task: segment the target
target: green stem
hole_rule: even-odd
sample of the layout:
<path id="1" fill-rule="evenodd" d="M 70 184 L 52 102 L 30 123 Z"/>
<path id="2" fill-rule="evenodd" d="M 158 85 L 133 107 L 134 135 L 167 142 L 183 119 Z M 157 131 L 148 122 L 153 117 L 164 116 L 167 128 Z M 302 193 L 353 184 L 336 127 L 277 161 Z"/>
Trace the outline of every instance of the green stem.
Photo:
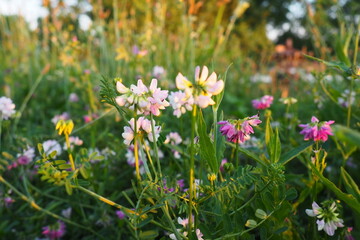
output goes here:
<path id="1" fill-rule="evenodd" d="M 106 239 L 105 238 L 90 228 L 84 226 L 72 221 L 68 219 L 58 215 L 48 210 L 41 207 L 36 203 L 35 202 L 32 197 L 27 197 L 27 196 L 23 194 L 11 184 L 8 182 L 0 175 L 0 182 L 7 186 L 9 188 L 15 193 L 24 201 L 30 204 L 30 206 L 36 210 L 37 210 L 64 222 L 68 223 L 75 226 L 86 230 L 90 232 L 98 237 L 102 239 Z"/>
<path id="2" fill-rule="evenodd" d="M 44 75 L 47 71 L 49 66 L 46 66 L 35 81 L 32 86 L 30 90 L 26 96 L 18 112 L 17 113 L 13 127 L 13 133 L 15 132 L 16 128 L 21 117 L 30 99 L 43 78 Z"/>
<path id="3" fill-rule="evenodd" d="M 2 136 L 2 123 L 3 121 L 2 114 L 0 111 L 0 153 L 2 149 L 2 140 L 1 142 Z"/>
<path id="4" fill-rule="evenodd" d="M 134 121 L 134 130 L 133 128 L 134 136 L 134 144 L 133 142 L 134 148 L 135 165 L 136 171 L 136 176 L 138 181 L 140 182 L 141 180 L 140 172 L 139 168 L 139 164 L 138 147 L 138 143 L 137 124 L 137 116 L 135 116 Z"/>
<path id="5" fill-rule="evenodd" d="M 189 179 L 189 199 L 188 216 L 189 222 L 188 226 L 188 230 L 189 234 L 191 232 L 192 224 L 192 215 L 193 199 L 195 195 L 196 197 L 196 189 L 194 185 L 194 171 L 195 151 L 195 147 L 194 140 L 195 136 L 196 118 L 196 113 L 197 109 L 196 105 L 193 105 L 193 108 L 191 118 L 191 135 L 190 142 L 191 140 L 190 150 Z"/>
<path id="6" fill-rule="evenodd" d="M 153 115 L 154 114 L 150 113 L 151 128 L 153 137 L 153 144 L 154 152 L 157 164 L 158 172 L 160 180 L 162 179 L 162 174 L 160 162 L 158 154 L 158 150 L 156 138 L 155 133 L 155 126 L 154 122 L 155 122 L 153 119 Z"/>
<path id="7" fill-rule="evenodd" d="M 353 90 L 354 80 L 356 78 L 352 77 L 351 78 L 350 89 L 348 99 L 348 105 L 347 120 L 347 127 L 350 127 L 351 114 L 352 108 L 352 104 L 351 99 Z"/>
<path id="8" fill-rule="evenodd" d="M 162 211 L 163 211 L 165 216 L 167 219 L 167 220 L 170 224 L 172 230 L 176 237 L 176 239 L 185 239 L 184 236 L 183 236 L 177 231 L 176 227 L 171 218 L 167 208 L 168 208 L 166 204 L 166 207 L 164 206 L 161 207 Z M 189 223 L 190 225 L 190 222 Z"/>

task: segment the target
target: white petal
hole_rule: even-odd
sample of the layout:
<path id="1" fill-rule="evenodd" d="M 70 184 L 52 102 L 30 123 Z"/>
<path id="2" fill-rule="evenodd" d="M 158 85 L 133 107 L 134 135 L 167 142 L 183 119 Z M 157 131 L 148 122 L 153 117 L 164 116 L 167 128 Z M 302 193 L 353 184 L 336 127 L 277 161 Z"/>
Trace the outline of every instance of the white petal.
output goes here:
<path id="1" fill-rule="evenodd" d="M 129 89 L 123 85 L 120 81 L 117 81 L 116 86 L 117 91 L 120 93 L 125 93 L 129 91 Z"/>
<path id="2" fill-rule="evenodd" d="M 209 73 L 208 68 L 205 66 L 203 66 L 200 78 L 199 83 L 200 84 L 206 81 L 207 78 Z"/>

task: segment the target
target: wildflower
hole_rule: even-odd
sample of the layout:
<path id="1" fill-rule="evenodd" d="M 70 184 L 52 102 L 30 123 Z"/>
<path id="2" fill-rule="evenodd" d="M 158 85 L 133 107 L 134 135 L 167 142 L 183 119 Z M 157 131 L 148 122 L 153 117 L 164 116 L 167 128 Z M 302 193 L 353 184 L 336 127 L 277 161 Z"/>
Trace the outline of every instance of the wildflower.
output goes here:
<path id="1" fill-rule="evenodd" d="M 184 186 L 185 186 L 184 181 L 184 179 L 181 179 L 177 180 L 177 185 L 178 185 L 180 190 L 183 190 Z"/>
<path id="2" fill-rule="evenodd" d="M 59 115 L 55 115 L 51 120 L 51 122 L 55 125 L 59 122 L 57 121 L 63 120 L 65 121 L 70 119 L 70 117 L 69 113 L 65 112 L 63 112 L 63 113 Z"/>
<path id="3" fill-rule="evenodd" d="M 127 151 L 125 155 L 125 156 L 127 160 L 128 165 L 133 166 L 131 167 L 135 167 L 135 160 L 134 149 L 134 145 L 130 145 L 127 149 Z M 142 166 L 143 164 L 143 162 L 140 158 L 139 160 L 139 166 Z M 140 149 L 138 150 L 139 152 L 139 157 L 140 155 Z"/>
<path id="4" fill-rule="evenodd" d="M 172 188 L 168 188 L 167 186 L 167 182 L 165 178 L 163 181 L 163 189 L 164 193 L 171 193 L 175 191 L 175 189 L 171 187 Z M 158 188 L 159 192 L 161 189 L 162 188 Z"/>
<path id="5" fill-rule="evenodd" d="M 139 117 L 136 123 L 136 133 L 142 135 L 147 135 L 149 141 L 153 142 L 153 137 L 151 125 L 151 121 L 143 117 Z M 135 120 L 133 117 L 129 122 L 130 126 L 125 126 L 124 128 L 124 132 L 122 135 L 124 139 L 124 143 L 127 145 L 130 145 L 134 138 Z M 155 126 L 154 132 L 155 132 L 155 141 L 159 137 L 161 129 L 161 127 L 159 126 Z M 155 125 L 155 121 L 153 121 L 154 125 Z"/>
<path id="6" fill-rule="evenodd" d="M 42 234 L 44 235 L 48 238 L 52 240 L 54 239 L 58 239 L 65 235 L 65 224 L 61 221 L 59 221 L 53 225 L 43 227 L 43 231 Z"/>
<path id="7" fill-rule="evenodd" d="M 16 201 L 10 197 L 5 197 L 3 200 L 6 208 L 8 208 Z"/>
<path id="8" fill-rule="evenodd" d="M 163 142 L 166 144 L 170 144 L 175 146 L 180 144 L 182 141 L 182 139 L 180 135 L 176 132 L 170 132 L 166 137 L 165 141 Z M 178 159 L 181 157 L 179 152 L 175 150 L 172 150 L 173 153 L 175 158 Z"/>
<path id="9" fill-rule="evenodd" d="M 169 101 L 171 105 L 174 110 L 173 115 L 177 116 L 177 118 L 178 118 L 187 111 L 191 111 L 192 109 L 192 105 L 194 104 L 194 100 L 192 96 L 186 96 L 186 94 L 184 92 L 180 91 L 176 92 L 171 92 L 169 96 Z"/>
<path id="10" fill-rule="evenodd" d="M 72 209 L 70 206 L 69 208 L 62 210 L 61 213 L 64 217 L 70 219 L 72 211 Z"/>
<path id="11" fill-rule="evenodd" d="M 132 49 L 132 52 L 135 56 L 140 58 L 146 55 L 147 55 L 148 51 L 146 49 L 140 50 L 138 46 L 136 45 L 134 45 Z"/>
<path id="12" fill-rule="evenodd" d="M 81 146 L 83 143 L 83 139 L 82 141 L 79 137 L 75 136 L 70 136 L 69 139 L 70 145 L 70 149 L 73 150 L 74 146 Z M 66 144 L 64 144 L 63 149 L 66 150 L 67 150 L 67 148 Z"/>
<path id="13" fill-rule="evenodd" d="M 219 129 L 222 135 L 226 136 L 227 140 L 236 143 L 242 143 L 249 139 L 250 139 L 250 134 L 254 133 L 252 126 L 256 126 L 261 123 L 261 119 L 260 121 L 258 115 L 253 115 L 255 116 L 245 118 L 243 119 L 237 120 L 221 121 L 217 124 L 222 125 Z"/>
<path id="14" fill-rule="evenodd" d="M 307 140 L 312 139 L 315 141 L 323 141 L 323 142 L 327 141 L 328 137 L 328 135 L 333 135 L 330 125 L 334 123 L 336 121 L 330 120 L 332 121 L 326 121 L 320 122 L 317 118 L 313 116 L 311 119 L 311 123 L 307 124 L 300 124 L 299 126 L 304 129 L 299 133 L 304 135 L 304 140 Z"/>
<path id="15" fill-rule="evenodd" d="M 117 210 L 116 213 L 117 217 L 122 220 L 123 219 L 126 217 L 125 213 L 123 211 L 119 210 Z"/>
<path id="16" fill-rule="evenodd" d="M 153 76 L 158 79 L 162 77 L 162 76 L 166 74 L 166 73 L 165 69 L 161 66 L 154 66 L 152 73 Z"/>
<path id="17" fill-rule="evenodd" d="M 195 232 L 198 240 L 205 240 L 201 237 L 203 237 L 203 235 L 200 230 L 201 229 L 196 229 L 196 231 Z"/>
<path id="18" fill-rule="evenodd" d="M 194 104 L 195 104 L 202 108 L 206 108 L 207 106 L 216 104 L 211 97 L 214 95 L 218 95 L 224 89 L 224 84 L 223 80 L 217 81 L 217 76 L 215 72 L 208 76 L 209 72 L 207 67 L 205 65 L 202 70 L 200 75 L 200 68 L 198 65 L 195 70 L 195 83 L 191 83 L 189 80 L 180 73 L 176 76 L 176 85 L 179 90 L 184 90 L 187 97 L 193 96 L 194 100 Z"/>
<path id="19" fill-rule="evenodd" d="M 356 93 L 355 91 L 351 92 L 351 96 L 350 94 L 350 90 L 346 89 L 341 95 L 338 99 L 338 104 L 345 108 L 349 107 L 349 101 L 351 106 L 352 105 L 353 105 L 355 101 Z"/>
<path id="20" fill-rule="evenodd" d="M 120 82 L 122 81 L 117 81 L 116 86 L 118 92 L 122 94 L 115 99 L 118 105 L 128 107 L 129 109 L 136 110 L 139 114 L 143 114 L 147 115 L 151 113 L 156 116 L 160 115 L 160 110 L 166 109 L 164 108 L 170 105 L 166 100 L 168 94 L 168 90 L 162 90 L 157 87 L 157 79 L 152 79 L 149 89 L 145 86 L 141 79 L 139 79 L 136 86 L 132 84 L 129 89 Z"/>
<path id="21" fill-rule="evenodd" d="M 45 154 L 49 155 L 51 152 L 56 151 L 56 153 L 55 157 L 61 154 L 62 153 L 62 149 L 59 143 L 55 140 L 48 140 L 42 143 Z"/>
<path id="22" fill-rule="evenodd" d="M 225 169 L 224 168 L 225 164 L 228 163 L 227 159 L 222 159 L 220 166 L 220 171 L 223 172 L 224 172 Z"/>
<path id="23" fill-rule="evenodd" d="M 78 102 L 79 100 L 79 98 L 77 94 L 75 93 L 71 93 L 69 96 L 69 101 L 72 102 Z"/>
<path id="24" fill-rule="evenodd" d="M 15 114 L 15 103 L 14 105 L 11 99 L 4 96 L 3 96 L 1 97 L 0 98 L 0 118 L 2 118 L 2 120 L 6 120 L 14 114 Z"/>
<path id="25" fill-rule="evenodd" d="M 262 98 L 258 99 L 252 100 L 252 104 L 255 109 L 264 109 L 269 108 L 273 101 L 273 96 L 267 95 L 263 96 Z"/>
<path id="26" fill-rule="evenodd" d="M 92 117 L 88 115 L 84 115 L 83 118 L 85 123 L 88 123 L 92 121 Z"/>
<path id="27" fill-rule="evenodd" d="M 22 154 L 17 154 L 17 163 L 20 165 L 26 165 L 30 163 L 33 159 L 35 156 L 35 149 L 31 147 L 28 146 L 27 149 L 24 149 Z"/>
<path id="28" fill-rule="evenodd" d="M 312 202 L 312 209 L 306 209 L 306 214 L 312 217 L 316 217 L 320 220 L 317 220 L 316 222 L 318 226 L 318 231 L 324 230 L 329 236 L 333 236 L 335 232 L 335 230 L 339 227 L 344 227 L 342 219 L 338 218 L 339 213 L 335 212 L 337 208 L 336 204 L 334 201 L 329 208 L 321 208 L 316 202 Z"/>
<path id="29" fill-rule="evenodd" d="M 292 97 L 288 97 L 286 98 L 281 98 L 278 100 L 284 104 L 289 105 L 291 105 L 297 103 L 297 99 Z"/>

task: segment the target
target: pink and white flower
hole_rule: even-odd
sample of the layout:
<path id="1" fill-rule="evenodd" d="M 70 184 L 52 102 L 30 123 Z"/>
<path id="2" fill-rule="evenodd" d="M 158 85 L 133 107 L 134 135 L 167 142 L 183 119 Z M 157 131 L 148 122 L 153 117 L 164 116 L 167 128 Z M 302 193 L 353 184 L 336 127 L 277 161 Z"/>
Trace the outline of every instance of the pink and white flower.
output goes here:
<path id="1" fill-rule="evenodd" d="M 133 117 L 129 122 L 130 126 L 125 126 L 124 128 L 124 132 L 122 135 L 124 139 L 124 143 L 127 145 L 130 145 L 134 138 L 134 129 L 137 134 L 143 134 L 147 136 L 149 140 L 149 141 L 153 142 L 153 136 L 150 119 L 149 120 L 143 117 L 140 117 L 136 122 L 136 131 L 135 128 L 135 120 Z M 157 140 L 159 136 L 161 131 L 161 127 L 159 126 L 155 126 L 155 121 L 153 121 L 154 124 L 155 140 Z"/>
<path id="2" fill-rule="evenodd" d="M 336 203 L 334 202 L 327 208 L 321 208 L 316 202 L 312 202 L 312 209 L 306 209 L 306 214 L 309 216 L 313 217 L 317 217 L 318 219 L 316 222 L 318 226 L 318 231 L 324 230 L 329 236 L 333 236 L 335 234 L 335 230 L 339 227 L 344 227 L 343 222 L 344 222 L 342 219 L 338 218 L 339 213 L 335 212 L 337 208 Z"/>
<path id="3" fill-rule="evenodd" d="M 171 92 L 169 96 L 169 101 L 171 105 L 174 110 L 173 115 L 174 115 L 178 118 L 187 111 L 191 111 L 192 109 L 192 105 L 194 104 L 194 100 L 192 96 L 186 96 L 186 94 L 184 92 L 180 91 L 176 92 Z"/>
<path id="4" fill-rule="evenodd" d="M 48 238 L 52 240 L 54 239 L 58 239 L 64 236 L 65 234 L 65 224 L 61 221 L 59 221 L 53 225 L 43 227 L 43 229 L 42 234 L 46 236 Z"/>
<path id="5" fill-rule="evenodd" d="M 53 152 L 54 151 L 56 151 L 56 153 L 55 157 L 60 155 L 62 153 L 62 149 L 58 141 L 54 140 L 48 140 L 42 143 L 45 154 L 47 154 L 47 155 Z"/>
<path id="6" fill-rule="evenodd" d="M 28 146 L 27 149 L 24 149 L 22 154 L 17 154 L 17 163 L 20 165 L 26 165 L 30 163 L 33 159 L 35 156 L 35 149 L 31 147 Z"/>
<path id="7" fill-rule="evenodd" d="M 63 113 L 59 115 L 55 115 L 51 120 L 51 122 L 55 125 L 56 125 L 58 121 L 63 120 L 65 121 L 70 119 L 70 117 L 69 113 L 65 112 L 63 112 Z"/>
<path id="8" fill-rule="evenodd" d="M 3 96 L 1 97 L 0 98 L 0 118 L 4 119 L 2 120 L 7 120 L 9 118 L 14 114 L 15 114 L 15 105 L 10 98 L 8 98 L 4 96 Z"/>
<path id="9" fill-rule="evenodd" d="M 253 126 L 256 126 L 262 122 L 259 119 L 258 115 L 253 115 L 255 116 L 245 118 L 243 119 L 237 120 L 221 121 L 217 124 L 222 125 L 219 129 L 222 135 L 226 136 L 227 140 L 232 142 L 235 143 L 242 143 L 249 139 L 250 139 L 250 134 L 254 133 Z"/>
<path id="10" fill-rule="evenodd" d="M 267 95 L 263 96 L 262 98 L 258 99 L 252 100 L 252 104 L 255 109 L 264 109 L 269 108 L 273 101 L 273 96 Z"/>
<path id="11" fill-rule="evenodd" d="M 314 116 L 311 118 L 311 123 L 305 124 L 300 124 L 299 126 L 304 129 L 299 133 L 304 135 L 304 140 L 306 140 L 306 141 L 311 139 L 315 141 L 323 141 L 323 142 L 327 141 L 328 137 L 328 135 L 333 135 L 333 134 L 331 127 L 329 126 L 335 122 L 334 120 L 318 122 L 320 121 Z"/>
<path id="12" fill-rule="evenodd" d="M 188 98 L 192 97 L 194 100 L 194 104 L 195 104 L 202 108 L 206 108 L 210 105 L 214 105 L 215 103 L 211 97 L 217 95 L 221 93 L 224 87 L 224 80 L 217 80 L 217 76 L 215 72 L 209 75 L 209 71 L 207 67 L 203 66 L 201 73 L 198 65 L 195 70 L 195 79 L 194 83 L 191 82 L 185 77 L 180 73 L 176 76 L 176 85 L 179 90 L 184 90 L 186 97 Z"/>

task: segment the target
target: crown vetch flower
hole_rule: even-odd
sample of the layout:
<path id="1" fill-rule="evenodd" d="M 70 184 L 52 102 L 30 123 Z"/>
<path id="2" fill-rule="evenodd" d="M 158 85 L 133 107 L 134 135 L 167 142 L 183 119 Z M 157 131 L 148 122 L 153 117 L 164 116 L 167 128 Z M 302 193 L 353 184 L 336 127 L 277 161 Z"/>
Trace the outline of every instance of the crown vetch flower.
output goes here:
<path id="1" fill-rule="evenodd" d="M 333 135 L 330 125 L 336 122 L 332 120 L 319 122 L 317 118 L 313 116 L 311 119 L 311 123 L 305 124 L 301 124 L 298 126 L 304 129 L 299 133 L 304 135 L 304 140 L 309 140 L 311 139 L 315 141 L 323 141 L 323 142 L 327 141 L 328 137 L 328 135 Z"/>
<path id="2" fill-rule="evenodd" d="M 216 104 L 211 97 L 220 93 L 224 89 L 224 84 L 223 80 L 217 80 L 217 76 L 215 72 L 209 75 L 209 71 L 207 67 L 203 66 L 201 73 L 198 65 L 195 70 L 195 82 L 193 83 L 191 82 L 185 77 L 180 73 L 176 76 L 176 85 L 179 90 L 184 90 L 187 98 L 193 97 L 195 104 L 202 108 L 206 108 L 207 106 Z"/>
<path id="3" fill-rule="evenodd" d="M 11 99 L 4 96 L 3 96 L 1 97 L 0 98 L 0 116 L 3 120 L 7 120 L 10 117 L 15 113 L 15 103 L 14 105 Z"/>
<path id="4" fill-rule="evenodd" d="M 264 109 L 269 108 L 273 101 L 273 96 L 267 95 L 263 96 L 262 98 L 258 99 L 252 100 L 252 104 L 255 109 Z"/>
<path id="5" fill-rule="evenodd" d="M 344 227 L 343 222 L 344 222 L 342 219 L 338 218 L 339 213 L 335 212 L 337 208 L 336 203 L 334 202 L 327 208 L 321 208 L 316 202 L 312 202 L 312 209 L 306 209 L 306 214 L 312 217 L 316 217 L 320 220 L 317 220 L 316 222 L 318 226 L 318 231 L 324 230 L 329 236 L 333 236 L 335 232 L 335 230 L 339 227 Z"/>
<path id="6" fill-rule="evenodd" d="M 253 126 L 256 126 L 262 122 L 259 119 L 258 114 L 253 116 L 242 119 L 237 120 L 221 121 L 217 124 L 222 125 L 219 129 L 222 135 L 226 136 L 227 140 L 236 143 L 242 143 L 249 139 L 250 139 L 250 134 L 254 133 Z"/>
<path id="7" fill-rule="evenodd" d="M 174 110 L 173 115 L 177 116 L 177 118 L 178 118 L 187 111 L 191 111 L 192 109 L 192 105 L 194 104 L 194 100 L 192 96 L 186 96 L 186 94 L 184 92 L 180 91 L 176 92 L 171 92 L 169 96 L 169 101 L 171 105 Z"/>
<path id="8" fill-rule="evenodd" d="M 170 105 L 166 100 L 168 94 L 168 90 L 162 90 L 157 87 L 157 79 L 152 79 L 149 89 L 145 86 L 141 79 L 139 79 L 136 86 L 132 84 L 129 89 L 120 82 L 122 81 L 117 81 L 116 86 L 118 92 L 122 94 L 115 99 L 118 105 L 128 107 L 129 109 L 136 110 L 139 114 L 143 114 L 147 115 L 151 113 L 156 116 L 160 115 L 160 110 L 162 110 L 166 107 Z"/>
<path id="9" fill-rule="evenodd" d="M 135 128 L 135 120 L 133 117 L 129 122 L 130 126 L 125 126 L 124 128 L 124 132 L 122 135 L 124 139 L 124 143 L 127 145 L 130 145 L 134 138 L 134 129 L 138 135 L 139 134 L 147 135 L 149 141 L 153 142 L 153 137 L 150 120 L 147 119 L 143 117 L 139 117 L 136 123 L 136 131 Z M 155 126 L 155 122 L 154 120 L 155 132 L 155 137 L 156 141 L 159 136 L 161 131 L 161 127 L 159 126 Z"/>
<path id="10" fill-rule="evenodd" d="M 43 227 L 43 229 L 42 234 L 46 236 L 48 238 L 52 240 L 54 239 L 58 239 L 65 235 L 65 224 L 61 221 L 59 221 L 53 225 Z"/>

